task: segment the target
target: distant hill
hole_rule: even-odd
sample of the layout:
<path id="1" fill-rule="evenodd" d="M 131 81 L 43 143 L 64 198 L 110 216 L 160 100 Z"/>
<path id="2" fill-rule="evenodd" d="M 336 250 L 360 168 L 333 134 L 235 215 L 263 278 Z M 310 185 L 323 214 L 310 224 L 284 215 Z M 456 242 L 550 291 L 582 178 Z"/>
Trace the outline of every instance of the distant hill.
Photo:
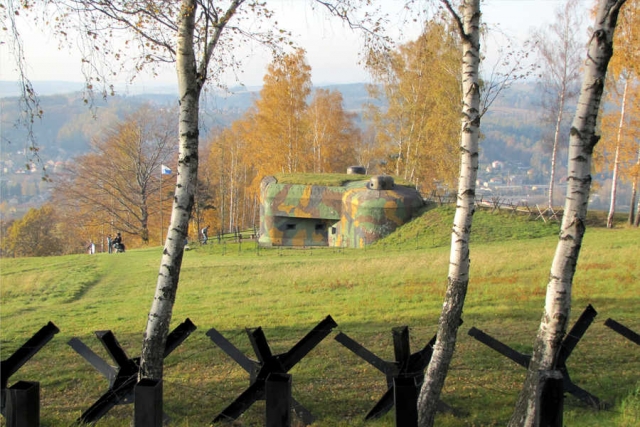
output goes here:
<path id="1" fill-rule="evenodd" d="M 486 182 L 496 185 L 537 185 L 540 190 L 548 181 L 550 138 L 542 123 L 539 93 L 535 82 L 520 82 L 505 90 L 482 118 L 481 129 L 479 182 L 481 186 Z M 88 108 L 83 91 L 83 84 L 76 82 L 34 82 L 45 115 L 33 124 L 33 134 L 39 145 L 41 160 L 55 162 L 68 160 L 88 150 L 90 139 L 111 123 L 124 118 L 144 103 L 151 103 L 166 109 L 176 107 L 178 103 L 175 85 L 136 85 L 120 88 L 116 95 L 105 100 L 96 97 Z M 28 144 L 25 128 L 19 124 L 21 109 L 18 85 L 14 82 L 0 81 L 0 163 L 2 174 L 0 183 L 18 194 L 25 178 L 24 167 L 27 159 L 24 152 Z M 201 114 L 203 140 L 213 128 L 228 126 L 243 115 L 259 96 L 260 87 L 237 86 L 225 91 L 208 89 L 203 95 Z M 358 114 L 358 126 L 366 127 L 362 117 L 364 106 L 370 102 L 383 107 L 385 102 L 371 98 L 364 83 L 319 86 L 325 89 L 341 91 L 345 110 Z M 561 148 L 557 175 L 560 179 L 566 175 L 566 149 Z M 594 176 L 601 188 L 605 188 L 609 173 Z M 33 192 L 46 199 L 46 190 L 42 190 L 39 183 Z M 502 165 L 499 169 L 489 167 L 497 162 Z M 485 188 L 479 189 L 488 191 L 487 196 L 496 195 Z M 596 203 L 592 203 L 593 207 L 604 208 Z M 12 192 L 3 191 L 5 197 Z M 625 200 L 625 194 L 618 199 Z"/>
<path id="2" fill-rule="evenodd" d="M 86 94 L 82 92 L 83 84 L 70 82 L 34 82 L 34 87 L 39 91 L 41 107 L 44 112 L 42 119 L 35 122 L 33 127 L 34 137 L 41 147 L 43 156 L 53 160 L 63 160 L 85 152 L 89 148 L 89 139 L 115 120 L 123 118 L 145 102 L 164 107 L 177 106 L 178 101 L 175 87 L 166 86 L 138 87 L 129 87 L 104 100 L 99 97 L 92 100 L 90 109 L 85 101 Z M 205 135 L 211 128 L 228 126 L 234 121 L 241 117 L 259 95 L 260 87 L 245 87 L 237 86 L 226 91 L 218 90 L 207 90 L 202 97 L 202 125 Z M 1 125 L 2 129 L 2 151 L 15 151 L 24 148 L 26 135 L 25 128 L 17 124 L 21 118 L 21 107 L 19 93 L 19 88 L 15 82 L 0 82 L 0 103 L 2 107 Z M 322 88 L 340 91 L 343 95 L 344 109 L 357 113 L 361 112 L 363 104 L 374 101 L 368 95 L 365 84 L 328 85 Z"/>
<path id="3" fill-rule="evenodd" d="M 40 96 L 45 96 L 63 94 L 75 92 L 83 90 L 85 84 L 81 82 L 53 81 L 48 81 L 42 82 L 34 81 L 32 84 Z M 12 81 L 0 81 L 0 98 L 13 97 L 20 96 L 21 90 L 18 82 Z"/>

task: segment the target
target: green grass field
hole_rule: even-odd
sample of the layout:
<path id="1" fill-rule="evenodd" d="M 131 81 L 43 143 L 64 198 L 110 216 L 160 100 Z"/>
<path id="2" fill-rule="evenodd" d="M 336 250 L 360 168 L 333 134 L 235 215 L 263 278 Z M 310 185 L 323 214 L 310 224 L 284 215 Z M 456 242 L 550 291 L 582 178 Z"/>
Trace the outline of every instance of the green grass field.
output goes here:
<path id="1" fill-rule="evenodd" d="M 255 358 L 243 328 L 262 327 L 274 353 L 284 353 L 329 313 L 339 327 L 293 369 L 293 396 L 318 418 L 314 426 L 364 426 L 364 417 L 386 390 L 384 376 L 333 339 L 338 332 L 345 333 L 385 360 L 393 360 L 392 327 L 409 325 L 413 352 L 423 347 L 435 332 L 446 285 L 452 208 L 436 208 L 366 250 L 310 249 L 259 249 L 251 242 L 196 246 L 185 255 L 172 326 L 189 317 L 199 328 L 165 360 L 164 409 L 175 426 L 205 426 L 248 386 L 248 375 L 204 335 L 213 326 L 250 357 Z M 107 381 L 65 343 L 75 336 L 111 363 L 93 331 L 111 329 L 131 357 L 139 355 L 142 335 L 155 287 L 161 247 L 111 254 L 1 260 L 0 357 L 3 361 L 49 320 L 62 331 L 11 378 L 10 385 L 19 380 L 40 381 L 42 426 L 68 426 L 107 389 Z M 471 280 L 456 352 L 442 397 L 446 403 L 467 414 L 463 417 L 439 416 L 437 426 L 503 426 L 510 416 L 525 370 L 466 335 L 473 325 L 519 351 L 530 352 L 541 315 L 550 265 L 557 241 L 558 225 L 480 211 L 475 214 L 471 253 Z M 640 425 L 640 348 L 603 325 L 608 317 L 640 332 L 640 262 L 640 230 L 619 225 L 614 231 L 594 226 L 587 229 L 574 283 L 572 324 L 588 303 L 600 313 L 570 357 L 567 365 L 573 381 L 608 404 L 609 410 L 593 411 L 571 396 L 566 397 L 564 421 L 566 426 L 631 426 Z M 128 426 L 133 409 L 130 404 L 114 408 L 98 426 Z M 238 426 L 262 426 L 264 403 L 259 401 L 239 419 Z M 395 425 L 391 412 L 382 419 L 365 424 L 374 427 Z"/>

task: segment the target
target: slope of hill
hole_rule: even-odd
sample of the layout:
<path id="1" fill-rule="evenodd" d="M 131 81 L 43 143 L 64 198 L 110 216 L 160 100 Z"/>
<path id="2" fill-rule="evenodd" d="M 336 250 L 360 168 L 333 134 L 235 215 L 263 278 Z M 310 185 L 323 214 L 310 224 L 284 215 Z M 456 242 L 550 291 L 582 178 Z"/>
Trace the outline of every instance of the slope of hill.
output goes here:
<path id="1" fill-rule="evenodd" d="M 385 360 L 393 360 L 392 327 L 409 325 L 412 350 L 422 348 L 435 333 L 444 295 L 448 257 L 447 247 L 416 247 L 414 239 L 406 238 L 403 243 L 358 250 L 314 249 L 257 251 L 250 243 L 197 246 L 185 254 L 172 328 L 187 317 L 199 328 L 166 359 L 163 383 L 163 408 L 177 427 L 206 425 L 248 386 L 250 376 L 204 334 L 214 327 L 245 354 L 253 356 L 244 328 L 262 327 L 275 354 L 287 351 L 328 313 L 340 325 L 292 370 L 295 397 L 317 417 L 316 427 L 393 427 L 393 412 L 378 420 L 364 421 L 364 416 L 387 389 L 384 375 L 342 347 L 332 337 L 342 331 Z M 1 259 L 0 359 L 5 360 L 35 332 L 51 320 L 61 331 L 10 380 L 40 381 L 42 425 L 69 425 L 108 389 L 108 382 L 66 344 L 72 336 L 80 339 L 107 361 L 108 356 L 95 337 L 94 331 L 111 330 L 130 357 L 138 356 L 149 306 L 152 300 L 161 248 L 153 247 L 115 255 L 105 254 L 23 259 Z M 549 268 L 556 240 L 553 236 L 529 239 L 517 232 L 517 240 L 484 242 L 479 233 L 473 248 L 470 285 L 453 363 L 441 399 L 466 414 L 461 416 L 439 415 L 438 426 L 505 425 L 523 380 L 523 370 L 466 334 L 473 325 L 522 353 L 530 353 L 542 309 Z M 638 424 L 638 415 L 627 408 L 638 408 L 637 381 L 638 364 L 637 347 L 602 324 L 608 316 L 637 331 L 640 296 L 637 283 L 640 267 L 633 254 L 637 253 L 640 229 L 590 229 L 586 234 L 574 283 L 572 325 L 586 304 L 592 304 L 599 314 L 571 356 L 572 381 L 610 405 L 610 410 L 592 410 L 567 393 L 564 403 L 564 419 L 568 425 L 609 427 Z M 106 427 L 128 426 L 133 408 L 124 405 L 111 410 L 99 424 Z M 240 420 L 244 426 L 264 424 L 264 405 L 254 405 Z M 478 211 L 477 231 L 485 218 L 489 230 L 504 226 L 508 218 Z M 446 208 L 430 211 L 443 217 L 442 222 L 430 217 L 432 231 L 449 228 Z"/>

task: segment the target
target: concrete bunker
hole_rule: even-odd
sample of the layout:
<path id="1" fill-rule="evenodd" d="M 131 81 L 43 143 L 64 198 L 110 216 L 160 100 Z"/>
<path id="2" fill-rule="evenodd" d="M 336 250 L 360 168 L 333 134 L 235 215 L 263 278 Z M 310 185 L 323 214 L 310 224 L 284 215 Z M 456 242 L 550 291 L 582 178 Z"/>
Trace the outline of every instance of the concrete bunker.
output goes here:
<path id="1" fill-rule="evenodd" d="M 384 175 L 374 176 L 361 175 L 363 168 L 352 171 L 351 167 L 348 174 L 298 174 L 280 175 L 265 177 L 261 184 L 260 229 L 259 244 L 263 246 L 289 246 L 296 247 L 319 246 L 352 247 L 361 248 L 391 233 L 397 228 L 417 216 L 424 204 L 422 197 L 416 189 L 408 184 L 397 184 L 392 177 Z"/>

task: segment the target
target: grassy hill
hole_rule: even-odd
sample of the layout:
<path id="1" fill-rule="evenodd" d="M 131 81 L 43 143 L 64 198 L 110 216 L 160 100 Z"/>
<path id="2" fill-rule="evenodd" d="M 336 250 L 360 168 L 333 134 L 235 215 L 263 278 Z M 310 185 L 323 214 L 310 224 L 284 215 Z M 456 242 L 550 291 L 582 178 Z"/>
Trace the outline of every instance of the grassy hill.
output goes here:
<path id="1" fill-rule="evenodd" d="M 435 332 L 446 285 L 449 235 L 453 209 L 437 207 L 366 250 L 310 249 L 259 249 L 252 243 L 197 246 L 185 254 L 172 326 L 189 317 L 199 328 L 165 360 L 164 409 L 175 426 L 205 426 L 249 385 L 247 374 L 204 335 L 212 326 L 254 359 L 244 328 L 262 326 L 274 354 L 285 352 L 329 313 L 340 326 L 293 369 L 293 395 L 317 417 L 316 426 L 364 426 L 363 418 L 385 391 L 385 377 L 332 339 L 340 330 L 386 360 L 393 360 L 392 327 L 409 325 L 413 352 L 423 347 Z M 0 359 L 5 359 L 48 321 L 53 321 L 62 331 L 9 380 L 41 381 L 42 426 L 69 425 L 107 389 L 107 381 L 65 343 L 75 336 L 111 363 L 93 331 L 111 329 L 130 357 L 137 356 L 156 281 L 161 248 L 155 247 L 114 255 L 107 254 L 0 260 Z M 481 211 L 474 216 L 471 281 L 456 353 L 442 398 L 446 403 L 468 414 L 460 418 L 440 416 L 438 426 L 505 425 L 525 374 L 523 369 L 469 337 L 467 332 L 473 325 L 521 352 L 530 352 L 542 310 L 550 265 L 556 245 L 558 226 Z M 608 317 L 640 332 L 638 312 L 640 297 L 638 250 L 640 246 L 640 230 L 621 227 L 611 230 L 592 226 L 587 230 L 574 284 L 572 324 L 588 303 L 600 313 L 567 362 L 573 381 L 611 406 L 611 410 L 595 412 L 568 395 L 565 402 L 565 426 L 609 426 L 638 425 L 640 363 L 637 346 L 603 325 Z M 115 407 L 98 426 L 129 426 L 131 405 Z M 263 403 L 257 403 L 241 418 L 239 426 L 263 425 Z M 366 426 L 394 426 L 392 413 Z"/>

